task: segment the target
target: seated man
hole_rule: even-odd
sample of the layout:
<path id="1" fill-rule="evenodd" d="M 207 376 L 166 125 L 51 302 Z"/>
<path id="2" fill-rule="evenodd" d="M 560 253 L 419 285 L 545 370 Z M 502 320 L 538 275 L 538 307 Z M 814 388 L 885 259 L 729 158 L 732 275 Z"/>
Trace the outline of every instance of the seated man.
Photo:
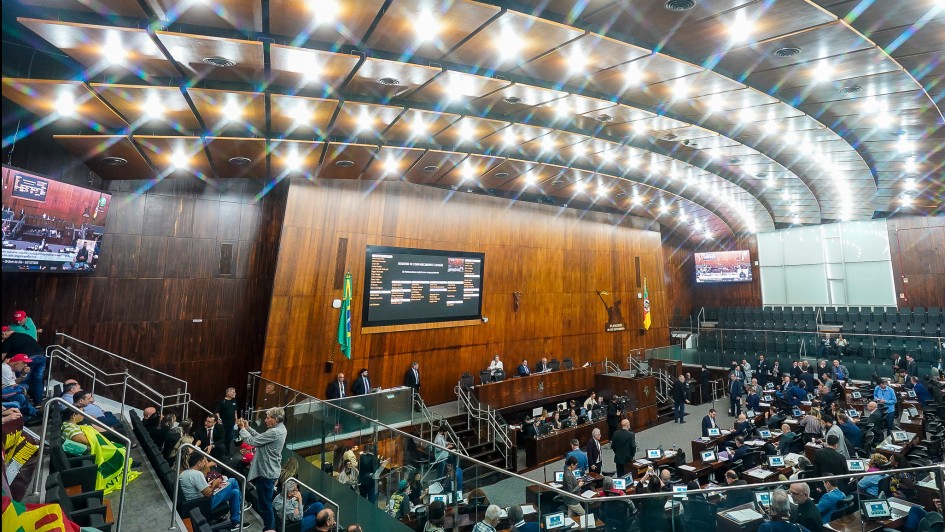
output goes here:
<path id="1" fill-rule="evenodd" d="M 26 418 L 31 418 L 38 412 L 27 397 L 28 389 L 26 385 L 20 383 L 27 378 L 30 371 L 28 365 L 31 359 L 23 354 L 16 354 L 2 363 L 2 402 L 14 404 Z M 21 374 L 19 377 L 16 376 L 17 372 Z"/>
<path id="2" fill-rule="evenodd" d="M 281 522 L 281 516 L 285 510 L 286 523 L 301 522 L 301 530 L 305 532 L 313 529 L 315 525 L 316 517 L 325 507 L 323 503 L 316 501 L 311 501 L 306 505 L 296 482 L 290 481 L 285 484 L 285 495 L 279 493 L 275 498 L 273 502 L 273 509 L 275 513 L 277 522 Z"/>
<path id="3" fill-rule="evenodd" d="M 74 404 L 74 395 L 81 390 L 81 386 L 73 379 L 63 382 L 63 391 L 61 397 L 63 400 L 70 404 Z M 65 405 L 59 404 L 59 409 L 62 410 L 66 409 Z"/>
<path id="4" fill-rule="evenodd" d="M 517 369 L 517 375 L 521 377 L 529 375 L 531 372 L 528 363 L 527 359 L 524 359 Z"/>
<path id="5" fill-rule="evenodd" d="M 73 404 L 84 411 L 86 415 L 102 422 L 110 427 L 115 428 L 121 432 L 123 427 L 117 417 L 110 412 L 106 412 L 98 406 L 94 404 L 95 399 L 91 392 L 85 391 L 80 391 L 74 395 Z"/>
<path id="6" fill-rule="evenodd" d="M 833 483 L 837 481 L 827 478 L 824 482 L 825 493 L 821 496 L 820 500 L 817 504 L 817 509 L 821 512 L 822 524 L 826 524 L 830 522 L 838 503 L 847 496 Z"/>
<path id="7" fill-rule="evenodd" d="M 208 484 L 206 477 L 214 463 L 210 461 L 201 454 L 193 452 L 188 459 L 189 468 L 180 474 L 179 481 L 185 500 L 189 501 L 204 496 L 211 497 L 211 508 L 215 508 L 223 503 L 229 504 L 231 530 L 240 530 L 241 502 L 241 494 L 236 479 L 229 479 L 223 485 L 223 477 L 218 477 Z"/>
<path id="8" fill-rule="evenodd" d="M 778 450 L 780 455 L 785 455 L 789 453 L 791 448 L 791 445 L 796 439 L 801 437 L 800 435 L 791 431 L 790 426 L 786 423 L 781 426 L 782 434 L 778 443 L 779 445 Z"/>

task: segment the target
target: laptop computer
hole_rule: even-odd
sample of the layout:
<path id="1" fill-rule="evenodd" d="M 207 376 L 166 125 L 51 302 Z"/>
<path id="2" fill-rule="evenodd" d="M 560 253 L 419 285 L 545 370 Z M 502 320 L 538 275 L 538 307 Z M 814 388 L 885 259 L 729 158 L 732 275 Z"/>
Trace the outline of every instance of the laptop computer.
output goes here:
<path id="1" fill-rule="evenodd" d="M 768 463 L 769 467 L 774 468 L 781 468 L 785 467 L 784 457 L 780 456 L 768 456 Z"/>
<path id="2" fill-rule="evenodd" d="M 917 417 L 919 414 L 918 409 L 915 407 L 911 407 L 908 409 L 910 416 L 915 417 Z"/>
<path id="3" fill-rule="evenodd" d="M 771 492 L 756 492 L 754 494 L 756 507 L 760 512 L 765 513 L 770 505 L 771 501 Z"/>
<path id="4" fill-rule="evenodd" d="M 846 460 L 848 471 L 853 473 L 860 472 L 866 472 L 866 467 L 864 461 L 859 459 L 850 459 Z"/>
<path id="5" fill-rule="evenodd" d="M 685 498 L 687 490 L 688 490 L 687 486 L 681 485 L 673 486 L 673 493 L 675 498 Z"/>
<path id="6" fill-rule="evenodd" d="M 868 501 L 863 501 L 864 514 L 867 520 L 887 519 L 891 517 L 891 513 L 889 505 L 886 500 L 870 500 Z"/>
<path id="7" fill-rule="evenodd" d="M 894 442 L 905 442 L 909 440 L 908 434 L 904 431 L 892 431 L 892 437 Z"/>
<path id="8" fill-rule="evenodd" d="M 554 481 L 558 483 L 563 483 L 564 479 L 564 472 L 562 471 L 556 471 L 554 475 Z"/>
<path id="9" fill-rule="evenodd" d="M 772 437 L 771 436 L 771 432 L 769 429 L 763 428 L 758 430 L 758 434 L 760 438 L 765 439 Z"/>
<path id="10" fill-rule="evenodd" d="M 565 522 L 565 516 L 564 512 L 557 512 L 553 513 L 544 515 L 544 529 L 547 530 L 561 529 L 567 526 Z"/>
<path id="11" fill-rule="evenodd" d="M 861 415 L 858 413 L 860 412 L 855 409 L 848 409 L 847 411 L 847 415 L 851 418 L 857 418 Z"/>
<path id="12" fill-rule="evenodd" d="M 916 392 L 913 390 L 908 390 L 907 392 L 907 396 L 910 398 L 915 398 L 916 396 Z"/>
<path id="13" fill-rule="evenodd" d="M 660 459 L 662 456 L 662 451 L 659 449 L 648 449 L 646 452 L 647 459 Z"/>
<path id="14" fill-rule="evenodd" d="M 795 407 L 794 409 L 793 407 L 792 413 L 794 417 L 800 417 L 804 414 L 803 413 L 800 408 Z"/>
<path id="15" fill-rule="evenodd" d="M 764 395 L 763 397 L 763 401 L 766 403 L 770 403 L 773 401 L 773 397 L 770 395 Z"/>
<path id="16" fill-rule="evenodd" d="M 709 437 L 711 437 L 720 436 L 721 432 L 719 428 L 709 428 L 707 431 Z"/>
<path id="17" fill-rule="evenodd" d="M 437 501 L 441 501 L 444 505 L 448 505 L 450 497 L 449 494 L 437 494 L 435 495 L 430 495 L 430 503 Z"/>
<path id="18" fill-rule="evenodd" d="M 857 391 L 853 391 L 851 395 L 852 398 L 854 399 L 858 399 L 862 398 L 862 396 L 861 392 Z"/>
<path id="19" fill-rule="evenodd" d="M 745 414 L 747 418 L 752 418 L 756 416 L 755 410 L 749 409 L 745 411 Z"/>
<path id="20" fill-rule="evenodd" d="M 626 479 L 622 478 L 614 478 L 613 481 L 614 489 L 621 490 L 626 490 Z"/>
<path id="21" fill-rule="evenodd" d="M 716 452 L 711 450 L 706 451 L 702 451 L 700 457 L 703 462 L 715 462 L 718 458 Z"/>

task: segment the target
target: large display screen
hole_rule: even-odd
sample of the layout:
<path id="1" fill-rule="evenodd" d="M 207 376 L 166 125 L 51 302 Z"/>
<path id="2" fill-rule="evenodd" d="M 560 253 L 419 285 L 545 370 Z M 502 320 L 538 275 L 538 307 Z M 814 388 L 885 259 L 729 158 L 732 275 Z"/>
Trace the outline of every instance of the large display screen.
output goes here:
<path id="1" fill-rule="evenodd" d="M 92 273 L 96 267 L 107 215 L 111 202 L 111 195 L 97 191 L 64 183 L 4 166 L 2 172 L 2 272 L 63 272 Z"/>
<path id="2" fill-rule="evenodd" d="M 752 271 L 749 250 L 740 250 L 738 251 L 725 251 L 702 253 L 695 253 L 696 283 L 731 282 L 746 282 L 752 280 Z"/>
<path id="3" fill-rule="evenodd" d="M 481 319 L 481 296 L 484 254 L 478 253 L 372 246 L 368 246 L 366 253 L 365 284 L 362 313 L 362 327 L 374 326 L 425 323 L 477 319 Z"/>

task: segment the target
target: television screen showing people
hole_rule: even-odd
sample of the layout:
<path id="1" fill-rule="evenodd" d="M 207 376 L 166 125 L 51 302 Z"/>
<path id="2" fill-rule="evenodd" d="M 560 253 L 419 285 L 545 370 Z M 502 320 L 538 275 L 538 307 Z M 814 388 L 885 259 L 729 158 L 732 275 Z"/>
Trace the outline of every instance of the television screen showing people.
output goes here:
<path id="1" fill-rule="evenodd" d="M 752 274 L 750 254 L 748 250 L 740 250 L 738 251 L 719 251 L 694 254 L 696 275 L 696 283 L 748 282 L 752 281 Z"/>
<path id="2" fill-rule="evenodd" d="M 64 183 L 4 166 L 3 170 L 2 213 L 2 272 L 54 272 L 93 273 L 99 261 L 99 254 L 107 216 L 111 203 L 111 194 Z"/>

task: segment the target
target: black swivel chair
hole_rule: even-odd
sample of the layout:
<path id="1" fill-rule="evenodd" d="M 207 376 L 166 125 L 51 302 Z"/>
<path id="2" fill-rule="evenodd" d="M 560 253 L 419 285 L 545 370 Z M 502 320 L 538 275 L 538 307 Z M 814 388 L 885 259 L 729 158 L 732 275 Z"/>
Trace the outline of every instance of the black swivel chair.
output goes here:
<path id="1" fill-rule="evenodd" d="M 566 369 L 572 369 L 574 368 L 574 364 L 572 359 L 570 358 L 564 358 L 563 361 L 563 368 Z"/>

